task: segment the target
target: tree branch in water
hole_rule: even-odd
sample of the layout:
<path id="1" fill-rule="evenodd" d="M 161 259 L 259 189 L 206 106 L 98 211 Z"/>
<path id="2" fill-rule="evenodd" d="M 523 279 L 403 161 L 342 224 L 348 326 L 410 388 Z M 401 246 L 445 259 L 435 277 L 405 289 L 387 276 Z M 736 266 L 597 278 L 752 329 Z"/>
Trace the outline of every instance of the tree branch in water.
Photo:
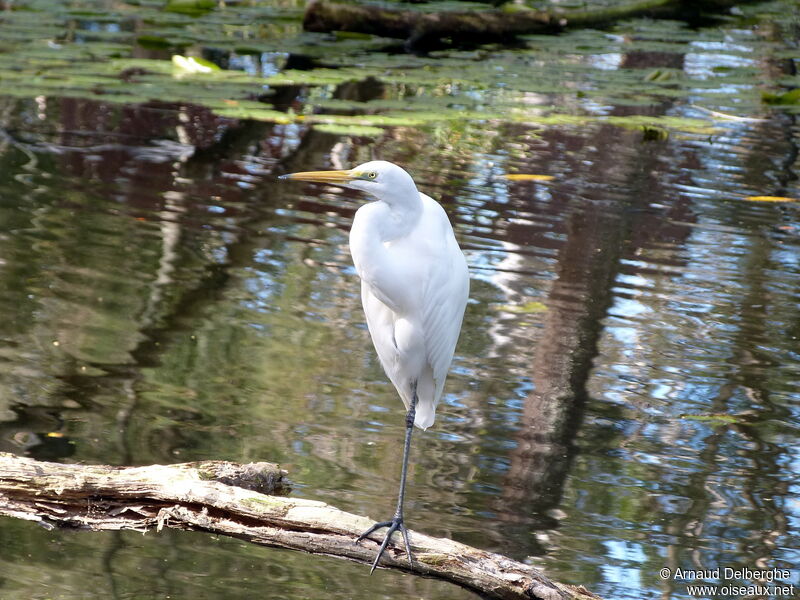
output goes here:
<path id="1" fill-rule="evenodd" d="M 347 513 L 319 501 L 284 497 L 290 491 L 285 472 L 272 463 L 240 464 L 217 461 L 134 467 L 49 463 L 0 452 L 0 515 L 34 521 L 49 529 L 68 528 L 90 531 L 130 529 L 143 532 L 166 527 L 226 535 L 258 544 L 348 559 L 370 565 L 381 537 L 354 543 L 357 536 L 374 522 L 371 518 Z M 394 541 L 383 557 L 381 566 L 450 581 L 490 599 L 590 600 L 598 598 L 584 589 L 554 582 L 530 566 L 447 539 L 435 538 L 413 531 L 409 533 L 415 563 L 410 570 L 401 538 Z"/>

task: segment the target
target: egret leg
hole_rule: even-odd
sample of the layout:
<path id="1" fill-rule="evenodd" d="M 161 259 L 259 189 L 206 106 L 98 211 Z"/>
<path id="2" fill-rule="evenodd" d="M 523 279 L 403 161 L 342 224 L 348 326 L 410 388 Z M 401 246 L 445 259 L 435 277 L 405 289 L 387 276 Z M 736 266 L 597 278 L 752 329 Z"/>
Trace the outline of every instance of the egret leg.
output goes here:
<path id="1" fill-rule="evenodd" d="M 398 530 L 402 534 L 410 566 L 413 570 L 413 563 L 407 529 L 404 524 L 403 509 L 410 447 L 415 417 L 417 400 L 416 385 L 414 385 L 411 405 L 406 415 L 406 426 L 399 493 L 396 511 L 392 520 L 375 523 L 357 538 L 356 542 L 368 537 L 372 533 L 378 529 L 388 527 L 386 534 L 371 567 L 370 574 L 374 571 L 394 532 Z"/>

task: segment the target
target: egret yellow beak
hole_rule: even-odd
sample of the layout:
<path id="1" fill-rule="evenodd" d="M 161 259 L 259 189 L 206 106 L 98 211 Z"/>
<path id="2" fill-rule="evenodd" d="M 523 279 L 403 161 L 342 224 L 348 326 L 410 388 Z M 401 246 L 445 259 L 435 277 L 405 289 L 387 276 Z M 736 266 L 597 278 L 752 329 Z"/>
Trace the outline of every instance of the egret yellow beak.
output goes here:
<path id="1" fill-rule="evenodd" d="M 343 184 L 348 183 L 358 178 L 360 175 L 352 170 L 333 170 L 329 171 L 321 171 L 301 172 L 283 175 L 278 179 L 287 179 L 297 181 L 303 181 L 334 184 Z"/>

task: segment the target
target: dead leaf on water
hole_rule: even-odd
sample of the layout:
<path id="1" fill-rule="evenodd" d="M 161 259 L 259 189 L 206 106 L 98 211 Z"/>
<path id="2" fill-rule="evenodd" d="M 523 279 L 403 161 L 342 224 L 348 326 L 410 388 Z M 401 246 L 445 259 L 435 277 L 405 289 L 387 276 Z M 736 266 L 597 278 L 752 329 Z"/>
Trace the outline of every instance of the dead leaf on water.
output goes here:
<path id="1" fill-rule="evenodd" d="M 552 175 L 532 174 L 505 174 L 504 176 L 507 180 L 514 181 L 550 181 L 556 178 Z"/>
<path id="2" fill-rule="evenodd" d="M 798 200 L 794 198 L 777 196 L 763 196 L 747 196 L 745 200 L 764 202 L 797 202 Z"/>

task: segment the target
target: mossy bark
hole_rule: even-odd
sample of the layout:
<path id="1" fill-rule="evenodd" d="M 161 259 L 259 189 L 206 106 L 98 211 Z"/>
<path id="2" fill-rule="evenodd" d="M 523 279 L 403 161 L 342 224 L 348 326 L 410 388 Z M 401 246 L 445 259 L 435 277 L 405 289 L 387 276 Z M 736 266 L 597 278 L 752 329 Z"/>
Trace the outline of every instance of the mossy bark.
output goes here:
<path id="1" fill-rule="evenodd" d="M 612 5 L 593 6 L 588 2 L 586 8 L 570 9 L 531 10 L 511 3 L 496 9 L 485 9 L 433 11 L 397 9 L 368 4 L 351 4 L 326 0 L 314 0 L 307 5 L 304 17 L 304 29 L 315 32 L 345 31 L 364 33 L 405 40 L 408 50 L 424 49 L 441 43 L 445 40 L 457 43 L 508 42 L 518 35 L 541 33 L 557 33 L 568 28 L 603 26 L 625 18 L 642 17 L 662 17 L 695 19 L 704 11 L 718 12 L 749 0 L 632 0 Z"/>
<path id="2" fill-rule="evenodd" d="M 269 462 L 244 465 L 214 461 L 163 466 L 122 467 L 64 464 L 43 462 L 0 452 L 0 515 L 33 521 L 49 529 L 60 527 L 90 531 L 131 529 L 143 532 L 168 527 L 227 535 L 262 545 L 305 551 L 370 564 L 379 545 L 377 540 L 369 539 L 356 543 L 356 537 L 373 523 L 373 519 L 344 512 L 322 502 L 274 495 L 289 493 L 284 471 Z M 488 599 L 589 600 L 599 598 L 582 588 L 554 582 L 530 566 L 446 539 L 434 538 L 415 531 L 409 533 L 415 563 L 410 568 L 400 536 L 382 557 L 381 566 L 446 580 L 473 591 Z"/>

